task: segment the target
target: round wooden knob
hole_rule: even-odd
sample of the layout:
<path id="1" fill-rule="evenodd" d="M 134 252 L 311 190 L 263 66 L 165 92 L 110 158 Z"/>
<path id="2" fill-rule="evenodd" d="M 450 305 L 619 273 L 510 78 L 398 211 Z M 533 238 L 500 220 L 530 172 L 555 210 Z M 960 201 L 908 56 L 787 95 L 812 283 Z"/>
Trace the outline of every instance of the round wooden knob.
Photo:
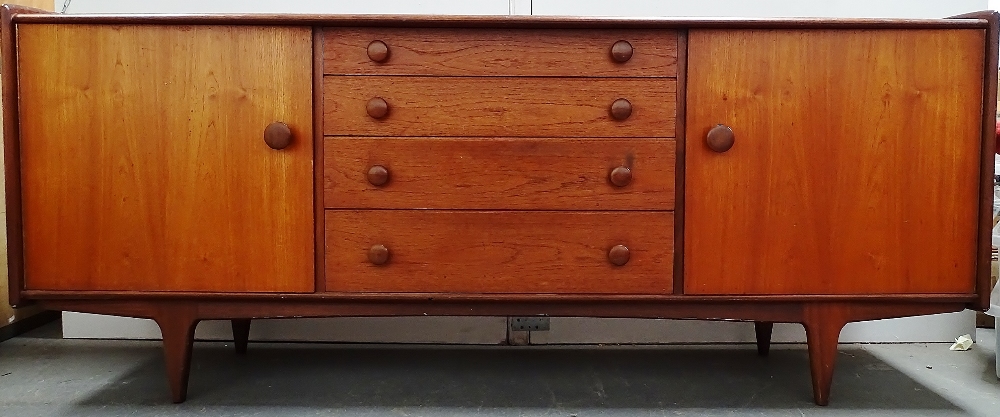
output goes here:
<path id="1" fill-rule="evenodd" d="M 279 122 L 273 122 L 266 127 L 263 134 L 265 143 L 271 148 L 277 150 L 283 149 L 290 145 L 292 140 L 292 133 L 289 127 L 285 123 Z"/>
<path id="2" fill-rule="evenodd" d="M 388 181 L 389 175 L 388 171 L 384 166 L 378 165 L 374 165 L 368 170 L 367 175 L 367 179 L 369 183 L 375 186 L 380 186 L 384 184 Z"/>
<path id="3" fill-rule="evenodd" d="M 623 40 L 619 40 L 612 45 L 611 51 L 611 55 L 614 61 L 621 63 L 629 61 L 633 54 L 633 48 L 631 44 L 627 41 Z"/>
<path id="4" fill-rule="evenodd" d="M 613 169 L 609 175 L 609 179 L 612 184 L 618 187 L 624 187 L 630 184 L 632 177 L 631 170 L 627 167 L 621 166 Z"/>
<path id="5" fill-rule="evenodd" d="M 608 253 L 608 258 L 611 263 L 617 266 L 623 266 L 629 261 L 630 257 L 630 251 L 626 246 L 622 245 L 616 245 L 610 249 Z"/>
<path id="6" fill-rule="evenodd" d="M 380 119 L 384 117 L 388 114 L 389 108 L 388 103 L 383 99 L 379 97 L 376 97 L 369 100 L 366 107 L 367 114 L 371 117 L 376 119 Z"/>
<path id="7" fill-rule="evenodd" d="M 611 106 L 610 111 L 613 118 L 617 120 L 624 120 L 631 116 L 632 110 L 632 105 L 627 99 L 621 98 L 614 101 Z"/>
<path id="8" fill-rule="evenodd" d="M 380 244 L 376 244 L 371 247 L 368 254 L 368 258 L 371 263 L 377 265 L 383 265 L 388 261 L 389 257 L 389 249 L 385 246 Z"/>
<path id="9" fill-rule="evenodd" d="M 388 47 L 384 42 L 379 40 L 375 40 L 370 43 L 367 48 L 367 54 L 370 59 L 375 62 L 381 63 L 387 60 L 389 55 L 389 51 Z"/>
<path id="10" fill-rule="evenodd" d="M 722 153 L 727 151 L 733 147 L 735 139 L 734 133 L 730 127 L 722 124 L 718 124 L 709 131 L 706 138 L 706 142 L 708 147 L 715 152 Z"/>

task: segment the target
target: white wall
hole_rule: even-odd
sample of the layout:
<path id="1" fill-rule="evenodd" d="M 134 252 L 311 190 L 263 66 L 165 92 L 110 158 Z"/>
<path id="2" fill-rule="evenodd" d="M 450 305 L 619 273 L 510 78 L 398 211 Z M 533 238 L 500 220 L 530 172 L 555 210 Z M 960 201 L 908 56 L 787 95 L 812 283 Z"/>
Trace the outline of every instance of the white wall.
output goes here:
<path id="1" fill-rule="evenodd" d="M 263 0 L 71 0 L 67 13 L 366 13 L 433 14 L 509 14 L 512 7 L 519 14 L 550 15 L 634 16 L 797 17 L 890 17 L 927 18 L 942 17 L 997 7 L 994 0 L 785 0 L 559 0 L 393 0 L 367 1 L 293 0 L 280 1 Z M 54 0 L 55 10 L 62 10 L 65 0 Z"/>
<path id="2" fill-rule="evenodd" d="M 426 0 L 335 1 L 313 0 L 144 0 L 71 0 L 68 13 L 213 13 L 217 12 L 312 13 L 530 14 L 543 15 L 778 17 L 884 17 L 935 18 L 988 9 L 988 0 L 830 0 L 824 1 L 790 0 Z M 250 336 L 257 340 L 308 340 L 365 342 L 498 343 L 506 338 L 505 318 L 443 318 L 415 317 L 411 318 L 357 318 L 257 321 Z M 552 320 L 552 331 L 532 334 L 532 343 L 615 343 L 748 342 L 753 340 L 753 327 L 750 323 L 649 320 L 560 318 Z M 851 324 L 843 332 L 841 341 L 905 342 L 910 341 L 949 341 L 961 334 L 974 333 L 974 315 L 968 311 L 961 313 Z M 158 329 L 150 321 L 71 313 L 63 315 L 65 337 L 130 338 L 157 338 Z M 206 322 L 199 327 L 198 338 L 230 339 L 228 324 L 220 322 Z M 778 325 L 775 329 L 775 341 L 804 341 L 804 333 L 799 325 Z M 55 0 L 56 10 L 62 10 L 63 0 Z"/>
<path id="3" fill-rule="evenodd" d="M 509 15 L 511 4 L 510 0 L 379 0 L 375 1 L 343 0 L 286 0 L 282 1 L 268 0 L 72 0 L 67 9 L 67 13 L 294 13 L 389 14 L 442 14 L 483 15 Z M 63 0 L 56 0 L 56 10 L 63 10 Z"/>
<path id="4" fill-rule="evenodd" d="M 532 0 L 532 14 L 541 15 L 638 16 L 738 17 L 860 17 L 875 18 L 888 17 L 911 18 L 938 18 L 987 9 L 987 0 L 772 0 L 610 0 L 603 1 L 582 0 Z"/>

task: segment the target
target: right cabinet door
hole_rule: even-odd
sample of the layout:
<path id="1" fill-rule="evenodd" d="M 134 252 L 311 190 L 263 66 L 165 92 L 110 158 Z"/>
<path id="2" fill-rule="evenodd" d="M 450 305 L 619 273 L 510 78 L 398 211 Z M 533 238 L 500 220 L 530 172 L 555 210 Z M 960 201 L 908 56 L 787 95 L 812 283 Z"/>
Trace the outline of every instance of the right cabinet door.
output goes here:
<path id="1" fill-rule="evenodd" d="M 686 294 L 968 294 L 974 291 L 980 173 L 985 31 L 981 30 L 691 30 L 689 34 L 685 160 L 684 289 Z M 733 130 L 732 148 L 710 147 L 706 135 L 720 123 Z"/>

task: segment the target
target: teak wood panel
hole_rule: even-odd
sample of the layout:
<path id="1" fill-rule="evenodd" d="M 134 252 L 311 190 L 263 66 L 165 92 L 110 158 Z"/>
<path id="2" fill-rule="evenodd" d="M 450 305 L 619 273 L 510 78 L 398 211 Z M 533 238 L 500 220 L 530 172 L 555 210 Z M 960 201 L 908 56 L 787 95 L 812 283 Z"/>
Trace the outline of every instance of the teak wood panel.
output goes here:
<path id="1" fill-rule="evenodd" d="M 538 293 L 643 294 L 668 294 L 672 292 L 673 234 L 673 214 L 669 212 L 574 212 L 391 210 L 356 211 L 327 210 L 327 258 L 326 287 L 328 291 L 371 292 Z M 608 261 L 608 252 L 615 245 L 627 245 L 631 257 L 624 266 L 615 266 Z M 390 254 L 386 264 L 376 266 L 366 258 L 370 247 L 377 244 L 387 246 Z"/>
<path id="2" fill-rule="evenodd" d="M 974 288 L 981 126 L 984 30 L 748 31 L 692 30 L 689 35 L 686 165 L 685 292 L 691 294 L 785 294 L 972 293 Z M 706 132 L 720 122 L 735 131 L 735 145 L 726 153 L 715 153 L 705 145 Z"/>
<path id="3" fill-rule="evenodd" d="M 326 76 L 324 82 L 324 133 L 328 135 L 393 136 L 422 136 L 615 137 L 673 137 L 676 111 L 676 80 L 671 78 L 656 79 L 632 78 L 609 79 L 567 78 L 337 76 Z M 611 104 L 620 97 L 630 101 L 632 108 L 631 116 L 621 122 L 610 115 Z M 388 102 L 388 114 L 380 119 L 371 118 L 366 110 L 366 104 L 376 96 Z"/>
<path id="4" fill-rule="evenodd" d="M 674 172 L 676 145 L 675 140 L 642 138 L 630 139 L 495 138 L 358 138 L 337 137 L 325 139 L 325 207 L 330 208 L 391 208 L 585 210 L 672 210 L 674 206 Z M 369 168 L 377 165 L 385 167 L 390 175 L 387 183 L 376 186 L 367 180 Z M 610 171 L 620 167 L 629 168 L 632 182 L 618 188 L 609 179 Z"/>
<path id="5" fill-rule="evenodd" d="M 303 28 L 235 26 L 19 25 L 18 30 L 26 288 L 31 289 L 70 290 L 132 290 L 301 292 L 314 290 L 314 241 L 311 93 L 311 29 Z M 281 151 L 270 149 L 263 140 L 263 128 L 275 121 L 283 121 L 293 130 L 293 143 Z"/>
<path id="6" fill-rule="evenodd" d="M 634 17 L 528 16 L 496 15 L 492 16 L 444 15 L 321 14 L 264 14 L 260 13 L 220 14 L 64 14 L 57 13 L 28 14 L 21 8 L 15 11 L 15 23 L 110 24 L 129 23 L 139 19 L 148 24 L 176 24 L 199 25 L 213 24 L 232 25 L 311 25 L 327 27 L 385 27 L 448 28 L 553 29 L 661 29 L 668 28 L 685 30 L 689 28 L 758 29 L 838 29 L 845 30 L 868 29 L 945 29 L 964 28 L 985 29 L 989 23 L 984 19 L 967 16 L 960 18 L 936 19 L 870 18 L 785 18 L 707 19 L 648 17 Z"/>
<path id="7" fill-rule="evenodd" d="M 351 75 L 510 76 L 592 76 L 615 77 L 672 77 L 677 75 L 677 32 L 672 30 L 579 30 L 529 29 L 513 31 L 506 29 L 429 29 L 407 28 L 329 28 L 324 30 L 324 70 L 326 74 Z M 632 46 L 633 55 L 625 63 L 616 62 L 611 55 L 611 46 L 623 39 Z M 374 62 L 367 54 L 369 43 L 382 40 L 390 53 L 383 62 Z"/>

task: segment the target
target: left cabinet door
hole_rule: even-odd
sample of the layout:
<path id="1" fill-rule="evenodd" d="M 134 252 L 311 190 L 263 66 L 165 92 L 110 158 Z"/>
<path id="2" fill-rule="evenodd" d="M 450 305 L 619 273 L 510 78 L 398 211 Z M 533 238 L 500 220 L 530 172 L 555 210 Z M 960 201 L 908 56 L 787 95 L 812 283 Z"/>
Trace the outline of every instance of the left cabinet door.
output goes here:
<path id="1" fill-rule="evenodd" d="M 314 248 L 311 27 L 22 24 L 17 26 L 17 47 L 25 289 L 40 290 L 267 292 L 310 292 L 314 290 Z M 264 140 L 264 129 L 276 121 L 286 124 L 292 141 L 283 149 L 272 149 Z"/>

